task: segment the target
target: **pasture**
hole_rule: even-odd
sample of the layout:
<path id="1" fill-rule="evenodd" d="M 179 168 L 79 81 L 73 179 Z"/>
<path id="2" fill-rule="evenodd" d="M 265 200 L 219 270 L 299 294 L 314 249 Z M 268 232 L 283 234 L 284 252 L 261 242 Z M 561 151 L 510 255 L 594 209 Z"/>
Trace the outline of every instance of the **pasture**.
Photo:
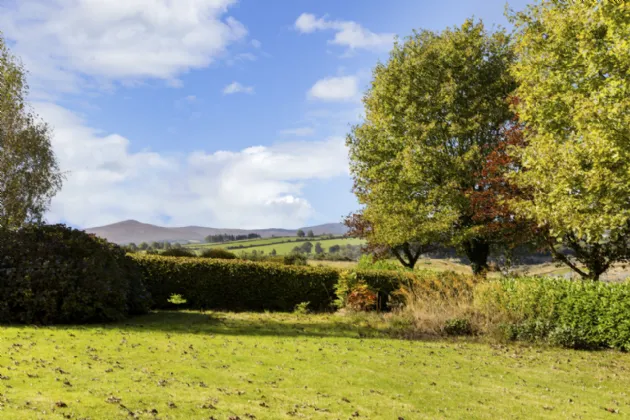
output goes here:
<path id="1" fill-rule="evenodd" d="M 62 418 L 261 419 L 311 418 L 316 419 L 345 418 L 398 419 L 459 418 L 482 419 L 507 418 L 608 418 L 613 414 L 630 414 L 630 354 L 612 351 L 586 352 L 512 344 L 508 345 L 478 343 L 473 340 L 435 339 L 424 341 L 401 341 L 380 316 L 306 315 L 258 313 L 210 313 L 188 312 L 156 312 L 117 324 L 47 327 L 3 326 L 0 338 L 0 417 L 10 419 Z"/>
<path id="2" fill-rule="evenodd" d="M 285 255 L 291 253 L 294 247 L 302 245 L 305 241 L 304 240 L 296 241 L 296 237 L 280 237 L 276 238 L 264 238 L 251 240 L 235 241 L 223 243 L 191 244 L 184 247 L 195 250 L 199 250 L 211 248 L 219 248 L 228 249 L 232 252 L 238 253 L 242 251 L 247 252 L 257 251 L 267 254 L 271 253 L 275 248 L 277 255 Z M 313 245 L 313 247 L 318 241 L 327 253 L 329 247 L 336 245 L 343 247 L 347 245 L 363 245 L 365 240 L 353 238 L 346 238 L 342 237 L 331 239 L 322 239 L 316 237 L 309 240 Z M 230 247 L 241 246 L 245 249 L 229 249 Z"/>

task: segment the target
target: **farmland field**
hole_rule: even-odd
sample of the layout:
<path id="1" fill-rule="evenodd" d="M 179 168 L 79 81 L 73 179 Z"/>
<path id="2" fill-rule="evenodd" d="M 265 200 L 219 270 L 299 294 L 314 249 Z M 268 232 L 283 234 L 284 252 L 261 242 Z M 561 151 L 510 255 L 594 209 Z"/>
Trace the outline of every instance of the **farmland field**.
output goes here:
<path id="1" fill-rule="evenodd" d="M 105 325 L 49 327 L 2 326 L 0 337 L 0 419 L 73 418 L 112 419 L 131 417 L 173 419 L 210 418 L 220 419 L 359 418 L 382 419 L 466 418 L 479 419 L 510 418 L 609 418 L 611 413 L 630 414 L 630 355 L 612 351 L 584 352 L 516 345 L 496 345 L 455 340 L 407 341 L 390 338 L 378 319 L 330 315 L 172 312 L 157 312 L 119 324 Z"/>
<path id="2" fill-rule="evenodd" d="M 237 241 L 224 243 L 196 245 L 188 245 L 187 247 L 193 249 L 222 248 L 227 249 L 230 247 L 241 245 L 248 248 L 240 249 L 229 249 L 237 254 L 242 251 L 247 252 L 256 251 L 268 254 L 275 248 L 278 255 L 282 255 L 289 254 L 295 246 L 300 246 L 304 241 L 295 242 L 296 237 L 280 237 L 278 238 L 268 238 L 243 241 Z M 336 245 L 344 246 L 349 245 L 361 245 L 365 243 L 363 239 L 350 238 L 320 239 L 316 237 L 310 241 L 314 246 L 316 242 L 320 242 L 326 253 L 329 247 Z M 285 242 L 290 239 L 292 242 Z"/>

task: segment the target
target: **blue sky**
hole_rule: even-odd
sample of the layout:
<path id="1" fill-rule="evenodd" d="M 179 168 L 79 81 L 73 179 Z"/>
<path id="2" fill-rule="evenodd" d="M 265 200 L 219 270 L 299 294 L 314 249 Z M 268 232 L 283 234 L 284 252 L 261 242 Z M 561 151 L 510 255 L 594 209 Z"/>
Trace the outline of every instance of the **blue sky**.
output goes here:
<path id="1" fill-rule="evenodd" d="M 362 114 L 361 92 L 368 86 L 373 65 L 386 59 L 394 36 L 405 37 L 415 29 L 439 29 L 460 24 L 468 17 L 482 18 L 487 25 L 508 25 L 503 14 L 506 2 L 493 0 L 445 1 L 363 1 L 145 0 L 10 0 L 0 3 L 0 28 L 16 56 L 20 56 L 30 72 L 31 100 L 37 113 L 54 128 L 53 145 L 67 179 L 61 192 L 54 198 L 46 219 L 86 228 L 127 219 L 172 226 L 196 225 L 238 228 L 295 227 L 336 221 L 359 206 L 350 191 L 352 183 L 348 173 L 344 136 Z M 519 11 L 527 3 L 522 0 L 513 0 L 509 5 Z"/>

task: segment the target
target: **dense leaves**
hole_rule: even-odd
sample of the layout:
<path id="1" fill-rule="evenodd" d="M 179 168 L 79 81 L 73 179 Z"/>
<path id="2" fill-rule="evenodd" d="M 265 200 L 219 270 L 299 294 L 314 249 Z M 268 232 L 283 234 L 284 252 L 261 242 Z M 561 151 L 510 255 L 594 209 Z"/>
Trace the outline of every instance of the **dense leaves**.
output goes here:
<path id="1" fill-rule="evenodd" d="M 119 247 L 80 231 L 60 225 L 43 226 L 29 225 L 16 231 L 0 231 L 0 322 L 37 323 L 45 324 L 56 323 L 77 323 L 119 320 L 131 314 L 146 313 L 150 304 L 150 297 L 144 286 L 140 269 Z"/>
<path id="2" fill-rule="evenodd" d="M 630 283 L 616 284 L 593 282 L 576 282 L 563 279 L 533 278 L 504 279 L 480 285 L 475 292 L 478 307 L 491 319 L 505 323 L 504 328 L 509 338 L 549 341 L 554 344 L 575 348 L 591 348 L 610 347 L 630 351 Z"/>
<path id="3" fill-rule="evenodd" d="M 415 243 L 426 245 L 437 243 L 457 245 L 468 255 L 475 272 L 482 272 L 487 266 L 489 243 L 481 227 L 473 218 L 468 192 L 472 188 L 478 188 L 478 178 L 484 158 L 501 139 L 501 129 L 513 118 L 506 99 L 516 86 L 508 71 L 514 57 L 505 32 L 487 33 L 482 23 L 469 20 L 461 26 L 438 33 L 427 31 L 418 32 L 393 48 L 387 63 L 375 67 L 371 86 L 364 98 L 366 122 L 354 127 L 347 141 L 357 197 L 364 206 L 363 215 L 371 224 L 373 243 L 392 247 Z"/>
<path id="4" fill-rule="evenodd" d="M 516 29 L 515 50 L 519 58 L 513 65 L 513 73 L 519 84 L 517 91 L 519 102 L 515 108 L 526 127 L 526 147 L 517 152 L 524 169 L 514 173 L 513 177 L 518 186 L 532 192 L 527 199 L 513 200 L 512 205 L 520 214 L 531 218 L 539 225 L 548 227 L 552 241 L 572 247 L 587 267 L 579 269 L 576 263 L 568 264 L 585 278 L 597 279 L 613 262 L 628 260 L 628 236 L 630 232 L 630 65 L 630 3 L 614 1 L 586 2 L 562 0 L 543 0 L 512 16 Z"/>

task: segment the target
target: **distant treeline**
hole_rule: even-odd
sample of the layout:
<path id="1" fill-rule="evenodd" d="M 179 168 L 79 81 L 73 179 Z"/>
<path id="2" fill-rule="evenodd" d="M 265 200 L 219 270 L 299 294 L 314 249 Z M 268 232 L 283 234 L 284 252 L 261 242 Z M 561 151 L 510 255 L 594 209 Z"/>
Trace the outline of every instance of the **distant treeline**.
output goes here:
<path id="1" fill-rule="evenodd" d="M 310 242 L 318 240 L 339 239 L 345 238 L 342 236 L 337 236 L 330 234 L 325 234 L 315 238 L 310 237 L 306 238 L 302 237 L 298 237 L 294 239 L 287 239 L 282 241 L 274 242 L 270 244 L 257 244 L 257 243 L 246 245 L 241 245 L 243 244 L 237 245 L 227 246 L 226 249 L 231 250 L 252 248 L 270 245 L 274 245 L 293 242 Z"/>
<path id="2" fill-rule="evenodd" d="M 209 235 L 205 237 L 205 243 L 219 243 L 235 241 L 261 238 L 261 235 L 253 233 L 238 235 L 223 234 Z"/>

